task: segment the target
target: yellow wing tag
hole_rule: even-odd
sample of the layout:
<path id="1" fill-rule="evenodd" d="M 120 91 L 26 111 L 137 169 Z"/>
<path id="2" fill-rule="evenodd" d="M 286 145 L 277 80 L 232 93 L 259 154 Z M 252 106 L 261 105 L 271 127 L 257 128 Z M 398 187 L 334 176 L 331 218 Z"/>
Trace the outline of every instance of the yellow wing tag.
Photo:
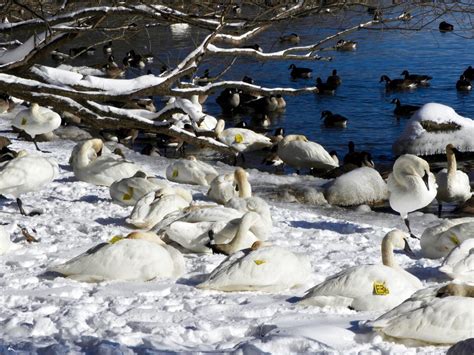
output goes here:
<path id="1" fill-rule="evenodd" d="M 243 136 L 240 134 L 236 134 L 234 138 L 235 142 L 238 143 L 242 143 L 244 140 Z"/>
<path id="2" fill-rule="evenodd" d="M 122 198 L 123 198 L 124 201 L 128 201 L 132 199 L 133 197 L 134 190 L 133 187 L 129 187 L 127 191 L 128 192 L 124 194 Z"/>
<path id="3" fill-rule="evenodd" d="M 25 117 L 23 117 L 21 121 L 21 125 L 24 126 L 22 125 L 26 125 L 27 121 L 27 118 Z"/>
<path id="4" fill-rule="evenodd" d="M 260 265 L 265 263 L 267 261 L 258 259 L 256 260 L 254 260 L 254 262 L 256 265 Z"/>
<path id="5" fill-rule="evenodd" d="M 113 237 L 109 240 L 109 244 L 113 244 L 123 239 L 125 239 L 121 236 L 118 235 Z"/>
<path id="6" fill-rule="evenodd" d="M 177 169 L 175 169 L 174 171 L 173 169 L 172 176 L 174 178 L 176 178 L 177 177 L 179 173 Z"/>
<path id="7" fill-rule="evenodd" d="M 454 244 L 459 245 L 461 244 L 459 240 L 455 234 L 453 232 L 450 237 L 450 239 Z"/>
<path id="8" fill-rule="evenodd" d="M 388 295 L 389 293 L 389 289 L 386 287 L 385 282 L 375 281 L 373 284 L 373 294 L 376 295 Z"/>

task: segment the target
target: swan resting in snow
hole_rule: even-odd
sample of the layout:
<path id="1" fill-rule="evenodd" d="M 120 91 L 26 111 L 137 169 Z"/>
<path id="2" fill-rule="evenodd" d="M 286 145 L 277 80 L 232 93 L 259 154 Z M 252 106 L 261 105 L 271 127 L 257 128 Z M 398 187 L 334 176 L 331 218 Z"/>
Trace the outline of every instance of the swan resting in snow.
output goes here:
<path id="1" fill-rule="evenodd" d="M 442 170 L 436 174 L 436 180 L 438 187 L 436 199 L 438 200 L 438 217 L 441 217 L 442 207 L 442 202 L 456 202 L 463 203 L 472 197 L 469 178 L 467 174 L 457 169 L 456 159 L 455 154 L 458 150 L 451 144 L 446 145 L 446 152 L 448 164 L 448 167 Z"/>
<path id="2" fill-rule="evenodd" d="M 121 157 L 115 154 L 109 154 L 104 148 L 104 143 L 99 139 L 91 139 L 75 145 L 70 158 L 70 163 L 73 169 L 75 177 L 80 181 L 87 182 L 96 185 L 109 186 L 116 181 L 132 176 L 141 170 L 140 166 L 125 160 Z"/>
<path id="3" fill-rule="evenodd" d="M 416 238 L 411 231 L 407 213 L 417 210 L 426 206 L 432 202 L 436 196 L 437 186 L 434 175 L 430 172 L 430 168 L 428 162 L 414 155 L 406 154 L 399 157 L 395 162 L 393 167 L 393 171 L 388 177 L 387 181 L 388 189 L 390 194 L 389 201 L 391 208 L 399 213 L 404 221 L 410 233 L 410 236 Z"/>
<path id="4" fill-rule="evenodd" d="M 224 204 L 234 197 L 246 198 L 251 196 L 251 186 L 248 180 L 248 174 L 243 168 L 238 168 L 231 174 L 220 175 L 211 182 L 207 195 L 210 199 L 220 204 Z"/>
<path id="5" fill-rule="evenodd" d="M 125 237 L 113 237 L 109 243 L 102 243 L 65 263 L 49 268 L 48 271 L 55 272 L 76 280 L 86 282 L 97 282 L 109 280 L 146 281 L 157 278 L 176 278 L 184 274 L 184 260 L 180 252 L 163 242 L 156 234 L 147 232 L 134 232 Z"/>
<path id="6" fill-rule="evenodd" d="M 25 151 L 19 151 L 17 157 L 0 165 L 0 194 L 8 196 L 13 196 L 16 200 L 17 204 L 22 215 L 35 215 L 40 213 L 34 212 L 27 214 L 24 209 L 20 197 L 24 193 L 37 191 L 47 184 L 53 181 L 59 174 L 59 167 L 57 162 L 52 158 L 46 158 L 41 156 L 30 154 Z"/>
<path id="7" fill-rule="evenodd" d="M 426 228 L 421 237 L 420 244 L 423 257 L 433 259 L 441 258 L 447 256 L 449 252 L 466 240 L 470 238 L 474 238 L 474 218 L 465 217 L 467 218 L 460 218 L 445 220 L 438 224 L 428 228 Z"/>
<path id="8" fill-rule="evenodd" d="M 451 278 L 457 280 L 465 282 L 474 282 L 474 239 L 471 238 L 464 241 L 458 246 L 451 251 L 443 262 L 443 263 L 439 270 L 447 275 Z"/>
<path id="9" fill-rule="evenodd" d="M 187 184 L 192 184 L 204 186 L 208 186 L 213 179 L 218 176 L 217 171 L 210 165 L 204 162 L 197 160 L 194 156 L 190 156 L 186 159 L 181 159 L 177 160 L 168 166 L 166 170 L 166 176 L 168 180 L 175 182 Z"/>
<path id="10" fill-rule="evenodd" d="M 394 230 L 386 234 L 382 241 L 382 264 L 353 266 L 335 275 L 331 276 L 325 281 L 309 290 L 300 302 L 305 305 L 349 307 L 356 310 L 363 311 L 387 310 L 399 304 L 409 297 L 416 291 L 422 287 L 420 280 L 398 266 L 394 258 L 393 249 L 403 249 L 406 253 L 411 254 L 405 233 L 399 230 Z"/>
<path id="11" fill-rule="evenodd" d="M 457 114 L 451 107 L 437 103 L 427 103 L 414 113 L 409 121 L 400 137 L 395 141 L 392 147 L 394 154 L 398 155 L 405 154 L 426 155 L 441 154 L 445 152 L 446 145 L 455 142 L 458 149 L 464 152 L 470 152 L 474 151 L 474 142 L 472 138 L 474 134 L 474 121 L 469 118 L 463 117 Z"/>
<path id="12" fill-rule="evenodd" d="M 30 107 L 20 111 L 15 117 L 12 122 L 12 125 L 17 128 L 23 130 L 32 137 L 33 141 L 37 150 L 41 151 L 38 146 L 35 137 L 38 135 L 51 132 L 58 128 L 61 124 L 61 118 L 59 114 L 45 107 L 41 107 L 36 103 L 32 103 Z"/>
<path id="13" fill-rule="evenodd" d="M 338 167 L 339 163 L 318 143 L 310 141 L 303 135 L 287 135 L 278 144 L 278 149 L 277 151 L 278 155 L 284 163 L 294 168 L 299 172 L 301 168 L 315 168 L 315 169 L 327 171 Z"/>
<path id="14" fill-rule="evenodd" d="M 441 287 L 437 286 L 418 291 L 403 303 L 368 324 L 376 330 L 389 337 L 402 341 L 414 341 L 432 344 L 452 344 L 472 337 L 474 320 L 474 287 L 463 284 L 449 284 Z"/>
<path id="15" fill-rule="evenodd" d="M 131 213 L 129 218 L 125 219 L 127 223 L 141 229 L 149 230 L 164 219 L 169 214 L 180 211 L 188 206 L 192 201 L 192 196 L 190 192 L 178 187 L 175 188 L 167 186 L 148 193 L 138 200 Z"/>
<path id="16" fill-rule="evenodd" d="M 134 206 L 143 196 L 152 191 L 155 191 L 168 185 L 165 181 L 153 177 L 147 176 L 147 174 L 139 170 L 136 174 L 131 177 L 115 181 L 110 187 L 110 194 L 113 201 L 124 206 Z"/>
<path id="17" fill-rule="evenodd" d="M 250 197 L 245 199 L 235 198 L 230 200 L 226 207 L 220 206 L 193 206 L 187 212 L 156 228 L 169 238 L 188 250 L 199 253 L 209 253 L 213 251 L 227 254 L 250 247 L 257 240 L 264 241 L 269 237 L 272 227 L 272 221 L 269 207 L 263 199 L 256 197 Z"/>
<path id="18" fill-rule="evenodd" d="M 232 254 L 228 257 L 208 275 L 205 281 L 196 286 L 202 289 L 210 289 L 224 291 L 257 291 L 276 292 L 281 291 L 305 284 L 311 273 L 311 266 L 307 256 L 299 255 L 293 253 L 287 249 L 275 246 L 259 246 L 260 242 L 255 242 L 252 248 L 239 251 Z"/>
<path id="19" fill-rule="evenodd" d="M 351 171 L 338 177 L 326 185 L 324 193 L 325 197 L 330 204 L 341 206 L 352 206 L 366 204 L 373 204 L 388 199 L 388 192 L 387 185 L 379 174 L 375 169 L 367 167 L 362 167 Z"/>

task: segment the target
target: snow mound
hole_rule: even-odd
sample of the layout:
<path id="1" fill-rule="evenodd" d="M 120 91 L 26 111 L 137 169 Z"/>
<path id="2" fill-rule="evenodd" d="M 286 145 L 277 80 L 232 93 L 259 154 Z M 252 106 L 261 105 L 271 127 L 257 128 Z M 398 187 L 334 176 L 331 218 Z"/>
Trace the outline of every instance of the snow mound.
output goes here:
<path id="1" fill-rule="evenodd" d="M 434 103 L 428 103 L 414 113 L 401 136 L 395 142 L 392 147 L 393 152 L 398 155 L 405 154 L 426 155 L 443 154 L 447 144 L 451 143 L 461 151 L 474 151 L 474 142 L 472 139 L 474 132 L 474 121 L 469 118 L 463 117 L 456 113 L 453 108 L 442 104 Z"/>
<path id="2" fill-rule="evenodd" d="M 327 184 L 324 195 L 329 203 L 333 205 L 346 206 L 350 206 L 366 204 L 373 204 L 388 198 L 388 190 L 386 184 L 380 175 L 375 169 L 367 167 L 361 167 L 344 174 Z"/>

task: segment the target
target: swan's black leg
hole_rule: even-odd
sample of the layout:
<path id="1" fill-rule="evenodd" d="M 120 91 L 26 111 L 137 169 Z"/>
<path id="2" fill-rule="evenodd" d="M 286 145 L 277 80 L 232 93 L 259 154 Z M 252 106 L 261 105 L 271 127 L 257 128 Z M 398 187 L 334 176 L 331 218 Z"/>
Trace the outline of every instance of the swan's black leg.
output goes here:
<path id="1" fill-rule="evenodd" d="M 420 239 L 420 238 L 414 235 L 411 230 L 410 225 L 408 218 L 404 218 L 405 225 L 406 225 L 410 234 L 410 236 L 411 238 Z"/>

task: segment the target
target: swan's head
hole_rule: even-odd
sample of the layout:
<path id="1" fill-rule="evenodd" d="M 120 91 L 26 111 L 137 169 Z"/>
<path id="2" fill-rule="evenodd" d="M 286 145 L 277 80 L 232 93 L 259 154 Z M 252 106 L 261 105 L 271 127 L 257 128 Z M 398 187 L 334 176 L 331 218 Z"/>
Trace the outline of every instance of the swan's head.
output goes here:
<path id="1" fill-rule="evenodd" d="M 401 175 L 404 176 L 409 175 L 413 175 L 417 176 L 421 178 L 429 191 L 429 181 L 430 169 L 429 165 L 427 161 L 414 155 L 410 154 L 406 154 L 399 157 L 395 162 L 393 169 L 395 176 Z"/>
<path id="2" fill-rule="evenodd" d="M 448 156 L 452 156 L 461 152 L 452 144 L 448 144 L 446 147 L 446 153 Z"/>
<path id="3" fill-rule="evenodd" d="M 283 138 L 282 142 L 287 143 L 294 141 L 297 141 L 308 142 L 308 139 L 303 135 L 288 135 Z"/>
<path id="4" fill-rule="evenodd" d="M 223 119 L 219 119 L 214 129 L 216 134 L 218 135 L 222 133 L 224 131 L 225 127 L 225 121 Z"/>
<path id="5" fill-rule="evenodd" d="M 152 232 L 137 231 L 129 233 L 126 237 L 127 239 L 144 240 L 156 243 L 161 245 L 165 245 L 165 243 L 158 236 L 158 235 Z"/>
<path id="6" fill-rule="evenodd" d="M 189 156 L 185 159 L 192 161 L 197 161 L 197 158 L 195 156 L 191 155 Z"/>
<path id="7" fill-rule="evenodd" d="M 17 154 L 17 158 L 24 157 L 28 155 L 28 152 L 25 150 L 20 150 Z"/>
<path id="8" fill-rule="evenodd" d="M 97 156 L 101 156 L 104 145 L 103 141 L 101 139 L 95 138 L 84 142 L 83 146 L 83 150 L 93 149 Z"/>
<path id="9" fill-rule="evenodd" d="M 382 241 L 382 253 L 384 253 L 384 249 L 391 247 L 391 249 L 395 249 L 402 250 L 407 256 L 412 257 L 416 257 L 411 249 L 407 239 L 408 235 L 400 230 L 394 229 L 385 235 Z"/>

